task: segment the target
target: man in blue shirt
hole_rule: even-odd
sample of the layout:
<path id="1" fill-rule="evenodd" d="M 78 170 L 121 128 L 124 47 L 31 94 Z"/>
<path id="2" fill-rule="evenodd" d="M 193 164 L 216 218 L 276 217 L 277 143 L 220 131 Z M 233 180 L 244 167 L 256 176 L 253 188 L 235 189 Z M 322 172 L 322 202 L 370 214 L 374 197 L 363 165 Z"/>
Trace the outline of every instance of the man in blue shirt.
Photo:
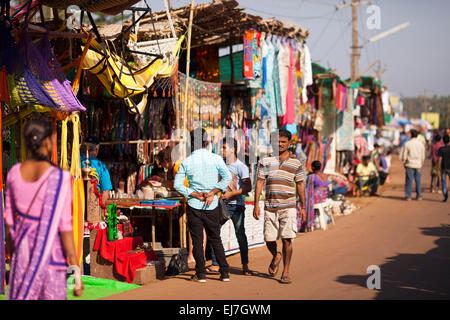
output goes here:
<path id="1" fill-rule="evenodd" d="M 88 138 L 85 142 L 86 148 L 89 148 L 89 155 L 90 167 L 95 169 L 95 171 L 98 175 L 99 182 L 99 186 L 102 193 L 103 201 L 107 200 L 109 196 L 109 191 L 113 189 L 109 172 L 107 168 L 104 163 L 97 158 L 100 146 L 99 141 L 95 138 Z M 80 156 L 82 168 L 86 168 L 86 154 L 84 151 Z"/>
<path id="2" fill-rule="evenodd" d="M 206 273 L 205 260 L 203 246 L 203 229 L 205 229 L 207 236 L 211 243 L 220 266 L 221 281 L 230 281 L 226 258 L 220 235 L 221 226 L 219 220 L 219 213 L 217 192 L 225 192 L 231 180 L 231 174 L 226 165 L 221 157 L 206 150 L 208 144 L 206 131 L 200 127 L 190 132 L 190 137 L 192 154 L 181 163 L 178 171 L 175 177 L 174 188 L 185 197 L 187 198 L 187 210 L 188 222 L 193 244 L 193 253 L 196 264 L 196 273 L 191 279 L 198 282 L 206 282 Z M 189 187 L 185 187 L 184 183 L 186 176 L 189 181 Z M 222 179 L 219 181 L 219 174 Z"/>

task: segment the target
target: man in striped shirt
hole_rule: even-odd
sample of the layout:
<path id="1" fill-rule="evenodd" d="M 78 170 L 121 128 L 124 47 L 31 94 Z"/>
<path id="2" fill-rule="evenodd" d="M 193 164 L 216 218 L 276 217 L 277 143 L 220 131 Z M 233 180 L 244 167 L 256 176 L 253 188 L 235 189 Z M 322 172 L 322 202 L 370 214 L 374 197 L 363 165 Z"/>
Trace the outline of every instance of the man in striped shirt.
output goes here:
<path id="1" fill-rule="evenodd" d="M 277 275 L 279 263 L 283 257 L 284 267 L 280 282 L 283 283 L 290 283 L 292 282 L 289 276 L 289 268 L 292 255 L 292 239 L 296 238 L 297 228 L 297 223 L 296 218 L 297 214 L 296 197 L 296 193 L 298 193 L 302 204 L 301 213 L 302 222 L 306 217 L 305 206 L 305 200 L 304 171 L 300 161 L 288 150 L 291 140 L 291 133 L 286 130 L 280 130 L 278 139 L 279 147 L 279 155 L 264 158 L 259 162 L 258 167 L 255 194 L 255 201 L 253 214 L 255 219 L 259 220 L 260 212 L 259 201 L 264 185 L 266 189 L 265 196 L 264 213 L 264 237 L 267 246 L 273 257 L 270 265 L 268 269 L 269 274 L 273 276 Z M 277 251 L 277 245 L 276 240 L 281 237 L 283 246 L 283 254 Z"/>

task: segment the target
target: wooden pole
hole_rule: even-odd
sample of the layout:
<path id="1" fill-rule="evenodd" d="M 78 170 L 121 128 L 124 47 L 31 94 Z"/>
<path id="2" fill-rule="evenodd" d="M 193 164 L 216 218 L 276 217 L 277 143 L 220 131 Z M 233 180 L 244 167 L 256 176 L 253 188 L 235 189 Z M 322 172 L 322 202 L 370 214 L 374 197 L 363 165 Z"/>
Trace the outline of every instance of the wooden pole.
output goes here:
<path id="1" fill-rule="evenodd" d="M 357 80 L 359 71 L 358 69 L 359 65 L 359 58 L 358 37 L 358 33 L 357 10 L 357 4 L 358 0 L 352 0 L 352 43 L 351 66 L 351 81 L 354 82 Z"/>
<path id="2" fill-rule="evenodd" d="M 185 132 L 188 130 L 187 125 L 187 110 L 189 106 L 188 91 L 189 76 L 190 70 L 190 52 L 191 48 L 192 28 L 192 24 L 194 8 L 194 0 L 191 0 L 190 14 L 189 18 L 188 33 L 188 37 L 187 42 L 188 40 L 187 48 L 186 69 L 186 73 L 185 94 L 185 102 L 183 119 Z"/>

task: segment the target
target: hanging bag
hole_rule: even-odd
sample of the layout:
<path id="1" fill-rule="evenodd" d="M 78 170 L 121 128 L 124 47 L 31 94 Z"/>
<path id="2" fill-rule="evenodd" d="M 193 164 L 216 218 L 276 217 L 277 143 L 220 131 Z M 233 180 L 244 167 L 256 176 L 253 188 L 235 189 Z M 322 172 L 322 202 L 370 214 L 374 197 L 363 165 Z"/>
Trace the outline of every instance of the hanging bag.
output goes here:
<path id="1" fill-rule="evenodd" d="M 46 30 L 41 39 L 37 43 L 33 43 L 28 32 L 28 10 L 19 42 L 19 51 L 25 64 L 24 73 L 24 80 L 18 82 L 20 96 L 24 102 L 55 108 L 64 111 L 84 111 L 86 110 L 76 97 L 73 91 L 69 80 L 66 79 L 62 70 L 52 49 L 48 36 L 49 31 L 45 23 L 42 6 L 39 7 L 42 24 Z"/>

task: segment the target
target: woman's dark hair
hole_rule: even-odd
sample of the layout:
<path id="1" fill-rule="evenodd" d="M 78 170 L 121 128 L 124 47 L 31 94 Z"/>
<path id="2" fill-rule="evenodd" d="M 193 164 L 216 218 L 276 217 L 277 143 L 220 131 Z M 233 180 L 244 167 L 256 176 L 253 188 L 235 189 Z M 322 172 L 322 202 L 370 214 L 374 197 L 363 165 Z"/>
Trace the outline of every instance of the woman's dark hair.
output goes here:
<path id="1" fill-rule="evenodd" d="M 437 142 L 441 141 L 442 138 L 438 133 L 435 137 L 435 141 Z"/>
<path id="2" fill-rule="evenodd" d="M 51 161 L 51 154 L 45 156 L 39 152 L 39 148 L 40 149 L 44 140 L 52 136 L 53 134 L 53 126 L 50 120 L 44 117 L 30 120 L 25 124 L 23 135 L 24 133 L 25 147 L 30 151 L 32 159 L 40 161 Z"/>
<path id="3" fill-rule="evenodd" d="M 311 165 L 312 168 L 314 172 L 319 171 L 320 171 L 322 166 L 320 161 L 316 160 L 317 161 L 313 161 Z"/>

